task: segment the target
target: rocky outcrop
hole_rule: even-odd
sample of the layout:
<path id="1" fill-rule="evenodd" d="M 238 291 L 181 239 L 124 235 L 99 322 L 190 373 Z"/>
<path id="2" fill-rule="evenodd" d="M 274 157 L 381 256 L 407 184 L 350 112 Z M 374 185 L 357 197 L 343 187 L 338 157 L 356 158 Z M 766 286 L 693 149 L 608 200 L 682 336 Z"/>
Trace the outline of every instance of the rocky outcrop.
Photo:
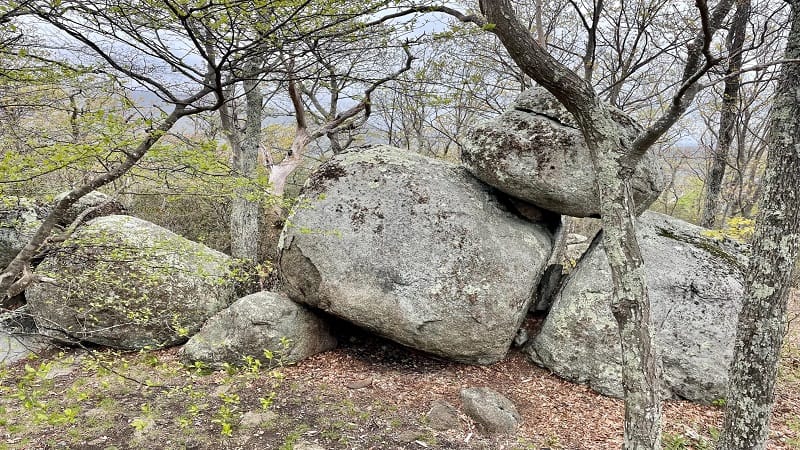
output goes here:
<path id="1" fill-rule="evenodd" d="M 95 208 L 83 218 L 83 222 L 87 222 L 92 219 L 103 216 L 112 215 L 123 215 L 127 213 L 127 209 L 120 202 L 104 193 L 97 191 L 92 191 L 77 200 L 66 212 L 59 221 L 59 225 L 68 226 L 82 213 L 91 208 Z M 54 199 L 54 203 L 58 203 L 70 193 L 67 191 L 57 195 Z"/>
<path id="2" fill-rule="evenodd" d="M 186 239 L 154 224 L 128 216 L 113 215 L 94 219 L 79 229 L 57 249 L 47 256 L 37 268 L 36 273 L 53 281 L 34 283 L 26 291 L 29 309 L 40 331 L 54 338 L 69 341 L 86 341 L 118 348 L 131 349 L 168 346 L 180 343 L 196 332 L 207 319 L 230 304 L 234 297 L 235 284 L 229 269 L 231 260 L 228 256 Z"/>
<path id="3" fill-rule="evenodd" d="M 0 200 L 0 271 L 7 266 L 29 241 L 47 215 L 47 210 L 28 198 L 2 196 Z"/>
<path id="4" fill-rule="evenodd" d="M 283 285 L 292 299 L 321 309 L 405 345 L 459 361 L 484 364 L 503 358 L 530 304 L 535 287 L 552 249 L 552 234 L 544 223 L 533 223 L 512 211 L 491 189 L 474 179 L 461 167 L 390 147 L 383 146 L 338 155 L 311 175 L 295 213 L 289 219 L 281 239 L 279 264 Z"/>
<path id="5" fill-rule="evenodd" d="M 489 388 L 483 387 L 463 389 L 460 394 L 465 414 L 475 421 L 479 428 L 487 434 L 514 434 L 519 426 L 521 418 L 514 404 L 508 399 L 499 393 Z"/>
<path id="6" fill-rule="evenodd" d="M 650 298 L 656 349 L 663 358 L 665 390 L 672 396 L 707 403 L 725 397 L 728 367 L 731 360 L 737 320 L 743 290 L 742 261 L 737 249 L 703 236 L 704 229 L 664 215 L 648 212 L 639 217 L 637 233 L 644 261 Z M 569 380 L 588 384 L 594 389 L 606 395 L 621 397 L 621 354 L 617 326 L 610 309 L 611 279 L 605 252 L 597 239 L 562 285 L 540 332 L 527 349 L 533 361 Z"/>
<path id="7" fill-rule="evenodd" d="M 593 167 L 587 145 L 572 115 L 545 89 L 538 87 L 526 91 L 499 117 L 480 123 L 468 133 L 462 153 L 462 164 L 476 177 L 501 191 L 550 211 L 577 217 L 599 216 L 599 204 Z M 653 157 L 645 156 L 637 167 L 632 184 L 634 200 L 639 211 L 644 211 L 658 196 L 663 188 L 663 175 Z M 619 125 L 624 136 L 630 140 L 641 130 L 640 126 L 619 110 L 611 109 L 612 117 Z"/>
<path id="8" fill-rule="evenodd" d="M 242 298 L 208 320 L 198 333 L 193 336 L 182 348 L 182 359 L 187 362 L 201 361 L 212 367 L 220 367 L 225 363 L 242 366 L 248 356 L 260 360 L 266 364 L 284 363 L 289 364 L 294 363 L 320 352 L 334 348 L 337 340 L 331 334 L 326 323 L 316 314 L 307 308 L 292 301 L 283 295 L 266 292 L 259 292 Z M 272 358 L 265 357 L 265 350 L 271 352 Z"/>

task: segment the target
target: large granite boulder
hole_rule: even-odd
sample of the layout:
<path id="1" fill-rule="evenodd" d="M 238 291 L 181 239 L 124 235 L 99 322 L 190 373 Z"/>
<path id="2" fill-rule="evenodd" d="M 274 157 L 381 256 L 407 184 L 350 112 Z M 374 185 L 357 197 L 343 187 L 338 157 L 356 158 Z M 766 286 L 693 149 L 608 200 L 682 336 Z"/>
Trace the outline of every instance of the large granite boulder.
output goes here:
<path id="1" fill-rule="evenodd" d="M 186 239 L 154 224 L 128 216 L 112 215 L 94 219 L 79 229 L 56 250 L 47 256 L 35 271 L 53 281 L 34 283 L 26 291 L 29 309 L 40 331 L 56 339 L 86 341 L 122 349 L 140 349 L 146 347 L 162 347 L 180 343 L 196 332 L 207 319 L 230 304 L 235 297 L 235 278 L 229 268 L 232 261 L 228 256 Z"/>
<path id="2" fill-rule="evenodd" d="M 39 227 L 46 216 L 48 211 L 31 199 L 3 195 L 0 199 L 0 271 L 7 266 L 27 243 Z"/>
<path id="3" fill-rule="evenodd" d="M 593 167 L 585 140 L 572 115 L 545 89 L 538 87 L 525 91 L 500 117 L 482 122 L 469 131 L 462 153 L 462 163 L 473 175 L 497 189 L 550 211 L 577 217 L 599 216 L 599 204 Z M 634 199 L 639 211 L 643 211 L 658 197 L 664 186 L 662 173 L 654 158 L 646 155 L 637 167 L 632 184 Z M 611 109 L 613 118 L 620 126 L 624 136 L 631 141 L 642 128 L 620 110 Z"/>
<path id="4" fill-rule="evenodd" d="M 665 391 L 671 396 L 706 403 L 725 397 L 728 369 L 732 357 L 736 325 L 743 292 L 742 257 L 735 247 L 703 236 L 704 229 L 658 213 L 646 212 L 638 220 L 638 235 L 644 262 L 651 305 L 655 344 L 663 359 Z M 587 384 L 600 393 L 617 397 L 622 396 L 621 375 L 621 353 L 616 322 L 610 309 L 611 290 L 610 271 L 603 247 L 597 239 L 563 283 L 540 332 L 527 349 L 533 361 L 569 380 Z"/>
<path id="5" fill-rule="evenodd" d="M 66 226 L 71 225 L 74 220 L 87 209 L 96 208 L 83 218 L 83 222 L 87 222 L 92 219 L 103 216 L 112 215 L 123 215 L 127 213 L 127 209 L 117 200 L 99 191 L 91 191 L 77 200 L 66 212 L 59 221 L 59 225 Z M 54 203 L 58 203 L 67 196 L 71 192 L 67 191 L 59 194 L 54 198 Z"/>
<path id="6" fill-rule="evenodd" d="M 336 341 L 323 319 L 306 307 L 289 300 L 284 294 L 276 294 L 264 291 L 249 295 L 238 300 L 229 307 L 210 318 L 197 334 L 192 337 L 182 348 L 182 359 L 187 362 L 201 361 L 213 367 L 218 367 L 225 363 L 242 366 L 248 356 L 260 360 L 264 363 L 294 363 L 320 352 L 335 348 Z M 264 350 L 272 351 L 273 359 L 265 357 Z"/>
<path id="7" fill-rule="evenodd" d="M 392 147 L 382 146 L 340 154 L 312 174 L 295 213 L 289 218 L 281 239 L 279 263 L 283 284 L 291 299 L 316 307 L 405 345 L 462 362 L 485 364 L 503 358 L 527 310 L 539 278 L 552 249 L 552 233 L 544 223 L 534 223 L 513 212 L 491 189 L 473 178 L 461 167 Z"/>

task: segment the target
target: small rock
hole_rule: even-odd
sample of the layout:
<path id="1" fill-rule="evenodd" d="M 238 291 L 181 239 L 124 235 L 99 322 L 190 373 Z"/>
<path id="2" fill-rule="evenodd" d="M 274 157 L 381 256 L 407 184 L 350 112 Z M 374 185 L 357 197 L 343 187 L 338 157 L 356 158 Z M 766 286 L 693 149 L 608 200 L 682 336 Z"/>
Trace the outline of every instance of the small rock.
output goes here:
<path id="1" fill-rule="evenodd" d="M 294 450 L 327 450 L 319 444 L 302 440 L 294 444 Z"/>
<path id="2" fill-rule="evenodd" d="M 56 378 L 69 376 L 75 371 L 76 367 L 75 365 L 70 365 L 72 366 L 58 367 L 53 368 L 45 375 L 45 379 L 51 380 Z"/>
<path id="3" fill-rule="evenodd" d="M 361 389 L 366 388 L 371 386 L 374 381 L 372 377 L 368 377 L 352 381 L 346 384 L 346 387 L 350 389 Z"/>
<path id="4" fill-rule="evenodd" d="M 106 436 L 101 436 L 88 442 L 87 443 L 88 445 L 93 446 L 99 446 L 106 442 L 109 438 Z"/>
<path id="5" fill-rule="evenodd" d="M 518 347 L 522 347 L 526 343 L 528 342 L 529 338 L 528 331 L 523 328 L 518 329 L 513 341 L 514 346 Z"/>
<path id="6" fill-rule="evenodd" d="M 241 419 L 240 424 L 242 428 L 254 428 L 259 426 L 263 423 L 269 422 L 276 418 L 277 414 L 271 411 L 263 411 L 259 412 L 253 411 L 249 411 L 244 413 Z"/>
<path id="7" fill-rule="evenodd" d="M 417 440 L 422 433 L 418 430 L 407 430 L 400 432 L 397 436 L 397 440 L 404 443 L 411 443 Z"/>
<path id="8" fill-rule="evenodd" d="M 49 340 L 35 335 L 17 335 L 7 332 L 0 327 L 0 364 L 10 364 L 26 358 L 30 355 L 42 352 L 53 346 Z"/>
<path id="9" fill-rule="evenodd" d="M 317 353 L 336 347 L 336 340 L 325 321 L 318 315 L 304 306 L 291 301 L 285 295 L 262 291 L 239 299 L 226 309 L 213 316 L 202 326 L 201 330 L 188 341 L 181 351 L 181 359 L 188 363 L 200 361 L 212 367 L 220 367 L 227 363 L 234 365 L 245 364 L 244 356 L 253 357 L 268 365 L 278 361 L 284 364 L 292 364 Z M 264 355 L 264 349 L 272 351 L 274 360 Z"/>
<path id="10" fill-rule="evenodd" d="M 67 210 L 59 221 L 59 225 L 68 226 L 85 211 L 92 208 L 96 208 L 83 217 L 82 221 L 87 222 L 92 219 L 99 217 L 110 215 L 123 215 L 127 213 L 127 209 L 120 202 L 104 193 L 97 191 L 91 191 L 79 199 Z M 54 206 L 68 195 L 69 191 L 58 194 L 54 199 Z"/>
<path id="11" fill-rule="evenodd" d="M 579 244 L 584 243 L 588 241 L 588 237 L 585 236 L 580 234 L 574 233 L 568 233 L 566 239 L 566 244 L 569 245 Z"/>
<path id="12" fill-rule="evenodd" d="M 518 428 L 521 417 L 511 401 L 497 392 L 488 387 L 462 389 L 461 397 L 464 407 L 464 412 L 485 432 L 492 434 L 514 434 Z"/>
<path id="13" fill-rule="evenodd" d="M 443 431 L 458 428 L 460 424 L 458 414 L 458 410 L 450 404 L 442 400 L 436 400 L 427 414 L 427 418 L 429 422 L 430 427 L 436 430 Z"/>
<path id="14" fill-rule="evenodd" d="M 103 418 L 109 416 L 109 411 L 100 407 L 96 407 L 98 408 L 93 408 L 86 410 L 83 414 L 84 417 L 89 418 Z"/>

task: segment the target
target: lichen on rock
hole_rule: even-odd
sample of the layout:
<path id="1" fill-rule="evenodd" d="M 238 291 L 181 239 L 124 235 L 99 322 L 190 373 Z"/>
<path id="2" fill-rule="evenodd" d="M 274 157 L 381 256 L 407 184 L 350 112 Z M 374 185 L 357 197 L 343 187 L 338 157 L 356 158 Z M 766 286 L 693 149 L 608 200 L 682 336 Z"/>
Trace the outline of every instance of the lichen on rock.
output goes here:
<path id="1" fill-rule="evenodd" d="M 662 356 L 664 389 L 668 396 L 708 403 L 726 396 L 728 369 L 732 356 L 738 314 L 741 308 L 743 291 L 742 256 L 737 247 L 705 237 L 703 228 L 658 213 L 646 212 L 638 219 L 637 232 L 643 257 L 651 308 L 651 318 L 657 352 Z M 562 284 L 540 332 L 526 349 L 533 361 L 572 381 L 583 383 L 604 394 L 618 397 L 622 396 L 621 373 L 621 354 L 617 324 L 611 312 L 611 276 L 603 247 L 598 238 Z"/>
<path id="2" fill-rule="evenodd" d="M 181 343 L 198 330 L 204 321 L 233 301 L 236 284 L 230 257 L 184 238 L 154 224 L 130 216 L 112 215 L 94 219 L 79 229 L 61 245 L 49 254 L 36 269 L 37 273 L 52 281 L 35 283 L 26 290 L 28 305 L 40 331 L 54 338 L 67 341 L 84 341 L 125 349 L 157 348 Z"/>
<path id="3" fill-rule="evenodd" d="M 526 91 L 499 117 L 479 123 L 468 132 L 462 152 L 462 164 L 475 176 L 486 183 L 512 196 L 529 202 L 541 208 L 558 213 L 577 217 L 598 216 L 600 211 L 594 169 L 587 144 L 572 115 L 545 89 L 537 87 Z M 631 180 L 633 195 L 638 211 L 643 211 L 658 197 L 664 186 L 663 176 L 660 168 L 652 157 L 645 155 L 638 164 Z M 631 141 L 642 128 L 631 118 L 621 111 L 611 108 L 611 114 L 625 138 Z"/>
<path id="4" fill-rule="evenodd" d="M 382 146 L 339 154 L 311 176 L 299 206 L 288 220 L 281 239 L 279 268 L 289 298 L 321 309 L 405 345 L 459 361 L 491 364 L 504 356 L 528 308 L 534 289 L 552 249 L 552 224 L 527 220 L 510 208 L 491 189 L 473 178 L 461 167 L 392 147 Z"/>

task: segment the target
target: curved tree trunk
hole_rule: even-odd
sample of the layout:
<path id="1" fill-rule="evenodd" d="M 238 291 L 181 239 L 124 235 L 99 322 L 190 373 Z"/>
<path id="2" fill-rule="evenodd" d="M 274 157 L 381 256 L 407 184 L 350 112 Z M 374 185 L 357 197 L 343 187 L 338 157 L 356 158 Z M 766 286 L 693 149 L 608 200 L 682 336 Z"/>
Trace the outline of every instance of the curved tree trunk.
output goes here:
<path id="1" fill-rule="evenodd" d="M 786 311 L 792 273 L 798 253 L 800 240 L 800 119 L 800 62 L 784 63 L 770 119 L 768 163 L 746 279 L 744 303 L 739 318 L 733 362 L 730 371 L 728 406 L 723 430 L 718 447 L 726 450 L 758 450 L 766 448 L 779 356 L 786 325 Z M 791 0 L 791 27 L 784 59 L 796 61 L 800 58 L 800 0 Z"/>
<path id="2" fill-rule="evenodd" d="M 638 158 L 632 157 L 631 143 L 622 136 L 621 128 L 612 118 L 610 112 L 586 81 L 551 57 L 535 40 L 524 26 L 516 20 L 509 1 L 481 1 L 481 6 L 488 22 L 494 25 L 494 31 L 515 61 L 526 73 L 556 96 L 575 117 L 586 140 L 594 168 L 600 200 L 601 219 L 604 232 L 603 242 L 612 274 L 612 310 L 618 325 L 622 356 L 622 379 L 625 407 L 624 448 L 628 450 L 650 450 L 660 448 L 662 410 L 660 394 L 660 364 L 654 348 L 648 296 L 642 259 L 635 232 L 635 208 L 629 183 Z"/>
<path id="3" fill-rule="evenodd" d="M 686 110 L 700 89 L 697 82 L 716 62 L 708 57 L 711 37 L 718 30 L 732 6 L 733 0 L 721 0 L 710 12 L 705 2 L 696 2 L 701 15 L 702 28 L 688 47 L 682 82 L 666 112 L 652 125 L 631 142 L 622 136 L 620 128 L 612 119 L 610 112 L 587 82 L 551 56 L 531 35 L 527 27 L 518 21 L 509 0 L 482 0 L 478 3 L 486 20 L 441 9 L 465 21 L 469 21 L 489 29 L 496 34 L 518 66 L 529 76 L 553 94 L 576 118 L 590 151 L 600 199 L 605 248 L 612 275 L 612 310 L 618 325 L 621 343 L 623 388 L 625 399 L 625 426 L 624 449 L 660 449 L 661 414 L 660 381 L 660 364 L 654 347 L 649 302 L 642 259 L 635 232 L 635 211 L 629 183 L 637 163 L 647 151 L 678 119 Z M 597 28 L 589 27 L 588 32 L 593 35 Z M 603 2 L 595 2 L 596 9 L 600 9 Z M 596 10 L 592 13 L 596 16 L 601 12 Z M 595 36 L 589 36 L 590 45 Z"/>

